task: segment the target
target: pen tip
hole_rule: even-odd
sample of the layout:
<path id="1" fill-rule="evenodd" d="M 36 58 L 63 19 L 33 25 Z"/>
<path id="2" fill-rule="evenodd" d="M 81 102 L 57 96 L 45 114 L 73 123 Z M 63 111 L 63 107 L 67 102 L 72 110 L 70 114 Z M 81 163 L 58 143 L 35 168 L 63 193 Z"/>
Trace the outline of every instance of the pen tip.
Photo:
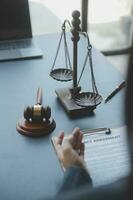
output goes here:
<path id="1" fill-rule="evenodd" d="M 105 104 L 107 102 L 107 98 L 105 98 L 104 101 Z"/>

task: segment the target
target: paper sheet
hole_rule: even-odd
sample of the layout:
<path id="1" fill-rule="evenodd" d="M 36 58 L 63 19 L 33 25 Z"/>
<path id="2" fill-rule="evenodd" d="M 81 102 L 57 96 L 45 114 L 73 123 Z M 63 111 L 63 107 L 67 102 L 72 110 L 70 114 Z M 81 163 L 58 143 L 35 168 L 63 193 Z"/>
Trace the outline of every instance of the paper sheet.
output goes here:
<path id="1" fill-rule="evenodd" d="M 86 164 L 92 178 L 94 187 L 103 185 L 111 183 L 124 177 L 129 175 L 131 167 L 129 148 L 128 143 L 126 131 L 126 127 L 122 127 L 120 128 L 111 130 L 111 134 L 108 135 L 104 133 L 99 133 L 92 135 L 88 134 L 84 135 L 85 151 L 85 158 Z"/>

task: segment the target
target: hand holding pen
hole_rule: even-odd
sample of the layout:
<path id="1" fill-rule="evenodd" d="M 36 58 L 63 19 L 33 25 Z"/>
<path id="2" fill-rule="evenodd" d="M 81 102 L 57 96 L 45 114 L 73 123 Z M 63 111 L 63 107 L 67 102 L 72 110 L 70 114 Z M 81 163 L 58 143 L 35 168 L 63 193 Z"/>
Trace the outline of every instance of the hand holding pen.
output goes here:
<path id="1" fill-rule="evenodd" d="M 120 83 L 121 84 L 117 86 L 116 89 L 111 92 L 105 99 L 105 103 L 106 103 L 116 94 L 123 88 L 124 88 L 126 83 L 125 84 L 125 80 L 124 80 Z"/>

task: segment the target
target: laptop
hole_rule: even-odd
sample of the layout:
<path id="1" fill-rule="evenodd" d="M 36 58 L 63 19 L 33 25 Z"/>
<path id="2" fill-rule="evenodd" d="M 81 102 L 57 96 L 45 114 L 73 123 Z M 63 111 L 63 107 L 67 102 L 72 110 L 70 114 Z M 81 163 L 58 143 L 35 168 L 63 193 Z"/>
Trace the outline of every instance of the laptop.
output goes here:
<path id="1" fill-rule="evenodd" d="M 40 48 L 36 44 L 32 35 L 31 23 L 30 16 L 29 5 L 28 0 L 0 0 L 0 61 L 21 59 L 42 57 L 43 54 Z"/>

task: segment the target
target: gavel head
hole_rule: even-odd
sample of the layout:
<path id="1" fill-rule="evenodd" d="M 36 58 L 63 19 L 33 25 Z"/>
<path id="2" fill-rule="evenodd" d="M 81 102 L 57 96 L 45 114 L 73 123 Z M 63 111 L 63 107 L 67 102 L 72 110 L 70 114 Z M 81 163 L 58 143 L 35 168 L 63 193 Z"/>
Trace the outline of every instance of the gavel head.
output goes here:
<path id="1" fill-rule="evenodd" d="M 43 105 L 37 104 L 32 107 L 29 106 L 25 108 L 27 109 L 24 110 L 24 117 L 27 121 L 36 122 L 41 122 L 45 120 L 47 122 L 49 122 L 49 120 L 51 116 L 51 108 L 49 106 L 45 107 L 41 106 Z"/>

